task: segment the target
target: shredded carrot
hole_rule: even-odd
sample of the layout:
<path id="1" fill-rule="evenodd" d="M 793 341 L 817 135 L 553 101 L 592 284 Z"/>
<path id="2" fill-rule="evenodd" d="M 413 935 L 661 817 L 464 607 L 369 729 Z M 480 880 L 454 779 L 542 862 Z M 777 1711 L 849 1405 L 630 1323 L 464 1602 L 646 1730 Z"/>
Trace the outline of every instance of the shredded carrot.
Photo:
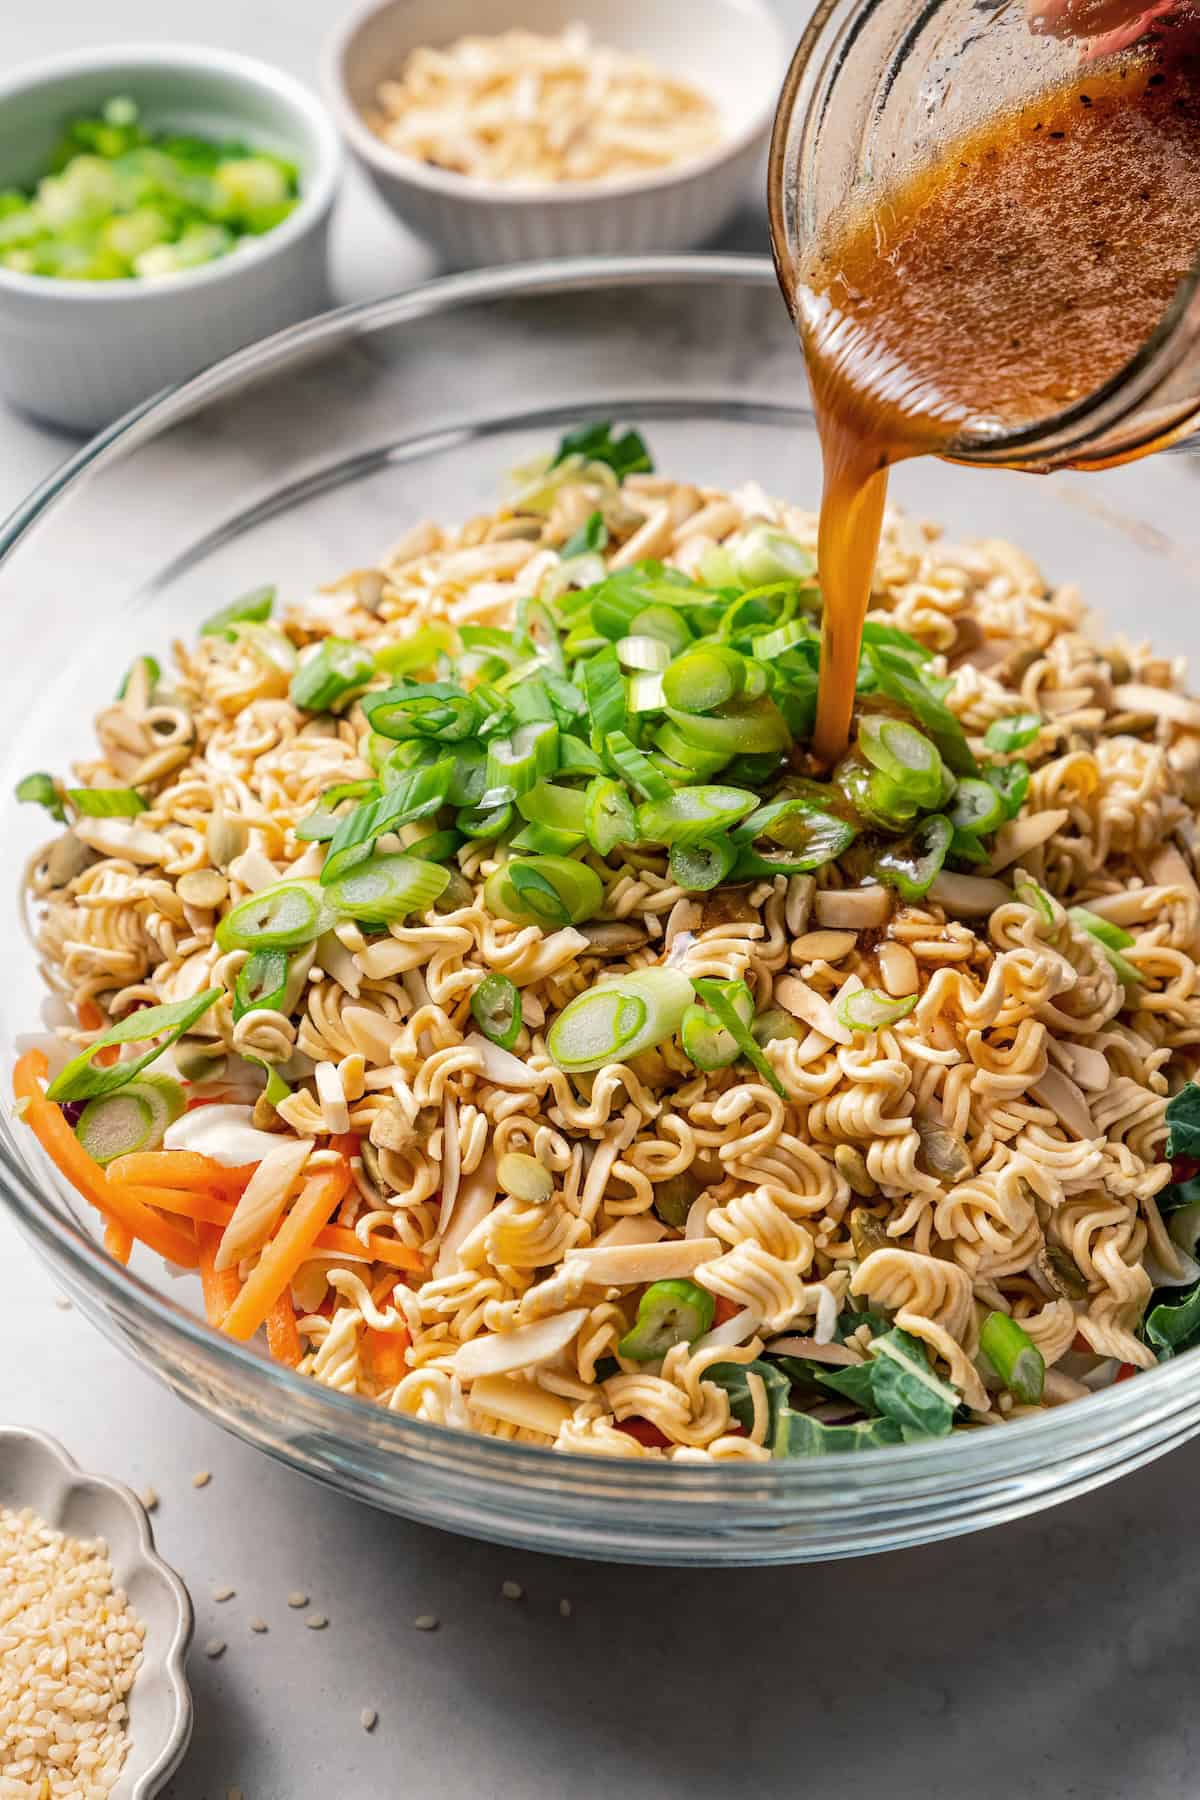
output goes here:
<path id="1" fill-rule="evenodd" d="M 239 1291 L 239 1283 L 236 1270 L 216 1271 L 214 1266 L 217 1250 L 223 1234 L 223 1228 L 199 1221 L 195 1226 L 195 1234 L 199 1252 L 199 1263 L 206 1318 L 214 1328 L 220 1328 L 229 1309 L 236 1299 Z"/>
<path id="2" fill-rule="evenodd" d="M 34 1049 L 21 1056 L 14 1068 L 13 1087 L 16 1098 L 24 1103 L 21 1115 L 61 1173 L 110 1222 L 114 1222 L 176 1265 L 195 1268 L 198 1258 L 192 1235 L 164 1220 L 107 1178 L 105 1170 L 88 1155 L 56 1104 L 46 1100 L 41 1087 L 49 1066 L 43 1053 Z"/>
<path id="3" fill-rule="evenodd" d="M 104 1016 L 98 1006 L 92 999 L 85 997 L 77 1006 L 77 1017 L 81 1029 L 91 1032 L 99 1032 L 104 1026 Z M 109 1066 L 117 1060 L 120 1054 L 118 1046 L 113 1045 L 105 1047 L 98 1051 L 93 1059 L 96 1066 L 103 1067 Z"/>
<path id="4" fill-rule="evenodd" d="M 384 1238 L 375 1232 L 370 1233 L 365 1247 L 354 1231 L 343 1227 L 327 1226 L 315 1238 L 313 1248 L 320 1252 L 356 1258 L 362 1260 L 383 1262 L 396 1269 L 419 1273 L 424 1266 L 420 1253 L 394 1240 Z"/>
<path id="5" fill-rule="evenodd" d="M 106 1225 L 103 1239 L 105 1247 L 109 1254 L 123 1265 L 127 1265 L 131 1254 L 134 1240 L 130 1231 L 123 1224 L 110 1220 Z"/>
<path id="6" fill-rule="evenodd" d="M 331 1148 L 348 1158 L 360 1155 L 360 1137 L 356 1133 L 334 1134 L 329 1139 Z"/>
<path id="7" fill-rule="evenodd" d="M 363 1333 L 361 1344 L 362 1355 L 373 1380 L 380 1389 L 394 1387 L 408 1372 L 405 1354 L 410 1341 L 408 1332 L 402 1328 L 396 1331 L 386 1332 L 369 1326 Z"/>
<path id="8" fill-rule="evenodd" d="M 250 1338 L 265 1321 L 276 1300 L 290 1284 L 299 1268 L 313 1250 L 314 1242 L 340 1202 L 350 1184 L 351 1174 L 347 1161 L 340 1157 L 338 1163 L 308 1182 L 281 1223 L 275 1236 L 264 1248 L 259 1261 L 226 1316 L 222 1327 L 231 1337 L 244 1341 Z"/>
<path id="9" fill-rule="evenodd" d="M 297 1367 L 304 1353 L 297 1327 L 295 1310 L 289 1288 L 285 1287 L 267 1314 L 266 1327 L 268 1349 L 274 1359 L 291 1367 Z"/>
<path id="10" fill-rule="evenodd" d="M 236 1199 L 245 1188 L 258 1165 L 253 1163 L 231 1168 L 197 1152 L 170 1150 L 134 1152 L 115 1159 L 109 1166 L 109 1176 L 117 1182 L 182 1189 Z"/>
<path id="11" fill-rule="evenodd" d="M 233 1215 L 234 1201 L 221 1197 L 181 1188 L 143 1186 L 125 1180 L 115 1184 L 123 1194 L 129 1195 L 145 1206 L 174 1215 L 224 1227 Z"/>

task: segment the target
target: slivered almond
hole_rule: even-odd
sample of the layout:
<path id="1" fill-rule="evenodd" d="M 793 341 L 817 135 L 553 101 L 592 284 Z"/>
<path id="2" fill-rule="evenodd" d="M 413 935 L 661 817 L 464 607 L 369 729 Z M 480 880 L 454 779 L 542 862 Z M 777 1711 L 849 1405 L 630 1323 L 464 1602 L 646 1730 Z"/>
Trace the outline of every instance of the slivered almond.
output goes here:
<path id="1" fill-rule="evenodd" d="M 817 929 L 805 933 L 794 939 L 791 947 L 793 960 L 813 960 L 836 961 L 856 947 L 857 933 L 850 930 Z"/>
<path id="2" fill-rule="evenodd" d="M 718 1257 L 722 1251 L 721 1243 L 711 1236 L 669 1240 L 651 1244 L 611 1245 L 569 1252 L 563 1266 L 570 1272 L 583 1271 L 583 1278 L 589 1285 L 626 1286 L 691 1276 L 697 1267 Z"/>
<path id="3" fill-rule="evenodd" d="M 1058 1040 L 1051 1038 L 1048 1042 L 1049 1053 L 1068 1075 L 1081 1089 L 1093 1092 L 1106 1091 L 1111 1079 L 1107 1061 L 1102 1053 L 1090 1047 L 1065 1040 Z"/>
<path id="4" fill-rule="evenodd" d="M 859 888 L 838 890 L 829 889 L 818 891 L 814 898 L 813 913 L 816 924 L 821 927 L 854 930 L 877 928 L 885 924 L 890 917 L 892 908 L 892 891 L 883 885 Z"/>
<path id="5" fill-rule="evenodd" d="M 992 852 L 986 868 L 988 874 L 993 875 L 1008 867 L 1030 851 L 1042 845 L 1069 821 L 1070 815 L 1067 809 L 1050 809 L 1004 824 L 997 833 L 993 841 Z"/>
<path id="6" fill-rule="evenodd" d="M 469 1402 L 472 1409 L 516 1426 L 538 1431 L 553 1437 L 572 1416 L 572 1407 L 569 1402 L 526 1381 L 500 1374 L 483 1376 L 474 1381 L 470 1389 Z"/>
<path id="7" fill-rule="evenodd" d="M 481 1377 L 500 1375 L 541 1363 L 558 1354 L 568 1345 L 588 1316 L 588 1308 L 580 1307 L 504 1333 L 493 1333 L 462 1345 L 454 1355 L 454 1371 L 462 1381 L 473 1381 Z"/>
<path id="8" fill-rule="evenodd" d="M 885 991 L 892 997 L 900 998 L 916 993 L 919 986 L 919 977 L 916 959 L 906 946 L 892 941 L 879 946 L 877 957 Z"/>
<path id="9" fill-rule="evenodd" d="M 1030 1090 L 1036 1099 L 1055 1113 L 1069 1133 L 1078 1139 L 1093 1139 L 1100 1135 L 1098 1128 L 1092 1117 L 1084 1094 L 1080 1088 L 1068 1075 L 1055 1068 L 1048 1068 L 1038 1080 L 1031 1084 Z"/>
<path id="10" fill-rule="evenodd" d="M 1190 729 L 1200 728 L 1200 701 L 1178 693 L 1143 683 L 1130 683 L 1117 686 L 1113 691 L 1113 703 L 1122 710 L 1134 712 L 1150 712 L 1159 717 Z"/>
<path id="11" fill-rule="evenodd" d="M 651 1212 L 624 1216 L 598 1236 L 595 1241 L 594 1248 L 659 1242 L 665 1236 L 666 1228 Z"/>
<path id="12" fill-rule="evenodd" d="M 853 1043 L 853 1032 L 839 1021 L 829 1003 L 798 977 L 787 975 L 774 984 L 773 998 L 791 1014 L 831 1041 L 843 1045 Z"/>

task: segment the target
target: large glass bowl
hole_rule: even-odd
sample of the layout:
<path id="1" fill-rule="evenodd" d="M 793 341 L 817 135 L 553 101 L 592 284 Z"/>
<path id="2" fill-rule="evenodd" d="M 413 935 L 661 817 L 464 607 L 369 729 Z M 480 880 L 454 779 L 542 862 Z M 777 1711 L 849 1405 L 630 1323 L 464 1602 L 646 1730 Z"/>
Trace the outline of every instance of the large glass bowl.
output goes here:
<path id="1" fill-rule="evenodd" d="M 662 467 L 692 479 L 726 483 L 756 477 L 768 490 L 815 501 L 820 470 L 799 352 L 767 262 L 706 257 L 552 265 L 457 278 L 304 325 L 239 354 L 101 436 L 31 498 L 0 535 L 1 676 L 10 705 L 5 796 L 20 772 L 63 765 L 89 745 L 91 716 L 137 649 L 163 650 L 227 597 L 269 579 L 293 597 L 385 546 L 419 517 L 457 518 L 492 505 L 504 472 L 586 415 L 631 418 L 645 429 Z M 429 1426 L 330 1392 L 207 1330 L 192 1280 L 171 1281 L 139 1250 L 127 1272 L 105 1257 L 91 1212 L 53 1176 L 26 1132 L 9 1119 L 0 1128 L 0 1189 L 17 1220 L 91 1319 L 184 1398 L 277 1458 L 378 1506 L 472 1535 L 558 1552 L 661 1563 L 745 1563 L 828 1558 L 902 1546 L 994 1524 L 1082 1492 L 1154 1457 L 1200 1430 L 1200 1358 L 1187 1357 L 1043 1418 L 928 1445 L 767 1466 L 697 1468 L 573 1458 Z M 900 471 L 896 498 L 965 536 L 1008 536 L 1034 553 L 1052 579 L 1075 579 L 1112 622 L 1180 651 L 1200 637 L 1197 570 L 1170 536 L 1174 520 L 1195 538 L 1196 476 L 1188 458 L 1161 459 L 1114 475 L 1043 479 L 924 463 Z M 44 834 L 38 814 L 4 800 L 8 875 L 0 905 L 0 1054 L 8 1071 L 20 1032 L 37 1028 L 42 988 L 20 929 L 15 892 L 20 862 Z"/>

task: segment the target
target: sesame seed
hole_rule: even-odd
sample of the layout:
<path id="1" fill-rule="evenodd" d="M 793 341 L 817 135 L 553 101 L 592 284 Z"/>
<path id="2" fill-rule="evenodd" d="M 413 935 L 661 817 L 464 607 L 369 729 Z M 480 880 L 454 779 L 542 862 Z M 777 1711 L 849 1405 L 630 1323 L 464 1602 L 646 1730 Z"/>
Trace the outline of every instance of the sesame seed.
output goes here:
<path id="1" fill-rule="evenodd" d="M 260 1617 L 255 1616 L 249 1620 L 249 1629 L 255 1633 L 264 1633 L 268 1631 L 268 1623 Z"/>
<path id="2" fill-rule="evenodd" d="M 202 1470 L 195 1473 L 192 1478 L 192 1484 L 194 1488 L 200 1489 L 208 1485 L 212 1478 L 210 1471 Z"/>
<path id="3" fill-rule="evenodd" d="M 212 1638 L 205 1643 L 205 1654 L 210 1658 L 214 1659 L 220 1657 L 226 1649 L 226 1644 L 224 1640 L 217 1638 Z"/>
<path id="4" fill-rule="evenodd" d="M 559 1602 L 559 1612 L 561 1617 L 566 1618 L 570 1618 L 573 1613 L 573 1605 L 570 1599 L 563 1597 Z"/>
<path id="5" fill-rule="evenodd" d="M 314 1612 L 307 1617 L 305 1621 L 306 1627 L 311 1630 L 320 1630 L 325 1628 L 328 1624 L 328 1619 L 326 1615 Z"/>
<path id="6" fill-rule="evenodd" d="M 147 1485 L 139 1492 L 138 1496 L 144 1508 L 149 1512 L 155 1511 L 159 1503 L 159 1496 L 155 1487 Z"/>
<path id="7" fill-rule="evenodd" d="M 378 1714 L 376 1710 L 369 1708 L 363 1708 L 360 1713 L 360 1724 L 363 1730 L 369 1733 L 374 1730 L 378 1720 Z"/>
<path id="8" fill-rule="evenodd" d="M 502 1582 L 501 1593 L 504 1598 L 511 1601 L 519 1601 L 524 1598 L 524 1590 L 520 1583 L 510 1580 Z"/>
<path id="9" fill-rule="evenodd" d="M 287 1603 L 290 1608 L 297 1609 L 305 1607 L 308 1603 L 310 1597 L 305 1593 L 297 1590 L 290 1593 L 287 1599 Z"/>
<path id="10" fill-rule="evenodd" d="M 419 1615 L 413 1622 L 417 1630 L 429 1632 L 437 1630 L 439 1625 L 438 1619 L 433 1615 Z"/>
<path id="11" fill-rule="evenodd" d="M 236 1592 L 235 1588 L 231 1586 L 223 1586 L 213 1590 L 212 1599 L 218 1603 L 223 1603 L 234 1597 Z"/>
<path id="12" fill-rule="evenodd" d="M 61 1310 L 72 1310 L 72 1301 L 65 1295 L 60 1294 L 55 1296 L 54 1302 L 56 1307 Z"/>

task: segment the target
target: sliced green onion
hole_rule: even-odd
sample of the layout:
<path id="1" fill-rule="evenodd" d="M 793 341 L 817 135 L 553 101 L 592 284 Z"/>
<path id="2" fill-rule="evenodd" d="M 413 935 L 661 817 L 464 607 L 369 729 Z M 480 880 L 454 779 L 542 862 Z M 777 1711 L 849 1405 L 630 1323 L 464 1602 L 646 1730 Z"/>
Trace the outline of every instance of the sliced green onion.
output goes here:
<path id="1" fill-rule="evenodd" d="M 741 582 L 753 587 L 784 581 L 805 584 L 811 583 L 816 566 L 813 554 L 787 533 L 776 527 L 761 523 L 744 528 L 723 546 L 732 556 L 735 570 Z"/>
<path id="2" fill-rule="evenodd" d="M 370 924 L 384 925 L 428 909 L 449 883 L 449 871 L 430 860 L 410 855 L 396 854 L 374 856 L 354 867 L 345 875 L 322 891 L 338 915 Z"/>
<path id="3" fill-rule="evenodd" d="M 545 927 L 581 923 L 594 915 L 602 903 L 604 890 L 600 878 L 585 864 L 566 856 L 515 857 L 488 876 L 484 886 L 484 903 L 493 914 L 519 924 L 535 924 Z"/>
<path id="4" fill-rule="evenodd" d="M 911 1012 L 917 1004 L 917 995 L 911 995 L 896 999 L 877 990 L 862 989 L 843 997 L 836 1010 L 836 1017 L 840 1023 L 853 1032 L 869 1032 L 890 1027 Z"/>
<path id="5" fill-rule="evenodd" d="M 294 827 L 294 835 L 302 841 L 327 842 L 335 836 L 339 822 L 335 810 L 347 799 L 361 799 L 368 795 L 378 799 L 379 787 L 376 782 L 363 780 L 338 784 L 323 795 L 317 808 Z"/>
<path id="6" fill-rule="evenodd" d="M 191 999 L 138 1010 L 105 1031 L 57 1075 L 46 1090 L 47 1098 L 54 1101 L 84 1100 L 107 1095 L 125 1087 L 197 1021 L 221 997 L 222 989 L 214 987 Z M 138 1057 L 97 1068 L 92 1061 L 101 1049 L 114 1045 L 142 1042 L 154 1038 L 161 1039 Z"/>
<path id="7" fill-rule="evenodd" d="M 1039 716 L 1031 712 L 1025 712 L 994 721 L 987 727 L 984 737 L 985 746 L 989 749 L 1001 753 L 1008 753 L 1024 748 L 1035 740 L 1041 731 L 1043 722 Z"/>
<path id="8" fill-rule="evenodd" d="M 756 635 L 754 641 L 754 656 L 761 663 L 770 664 L 802 644 L 819 643 L 819 639 L 808 620 L 793 620 L 782 625 Z"/>
<path id="9" fill-rule="evenodd" d="M 672 790 L 670 784 L 624 732 L 616 731 L 608 734 L 604 741 L 605 754 L 618 773 L 643 800 L 664 800 L 670 797 Z"/>
<path id="10" fill-rule="evenodd" d="M 610 733 L 623 730 L 627 720 L 626 690 L 615 649 L 612 645 L 608 645 L 582 665 L 583 688 L 590 721 L 593 747 L 599 752 Z"/>
<path id="11" fill-rule="evenodd" d="M 263 1096 L 270 1105 L 277 1108 L 281 1102 L 289 1098 L 293 1091 L 276 1068 L 264 1065 L 267 1078 Z"/>
<path id="12" fill-rule="evenodd" d="M 533 645 L 543 663 L 561 675 L 565 673 L 566 663 L 558 630 L 544 602 L 534 596 L 526 596 L 518 604 L 517 619 L 517 632 Z"/>
<path id="13" fill-rule="evenodd" d="M 473 992 L 470 1003 L 470 1010 L 482 1033 L 492 1042 L 510 1051 L 518 1039 L 522 1026 L 522 1004 L 519 990 L 509 978 L 493 970 Z"/>
<path id="14" fill-rule="evenodd" d="M 870 764 L 888 777 L 920 806 L 936 806 L 941 799 L 944 767 L 940 754 L 931 740 L 906 721 L 869 713 L 860 719 L 857 738 L 859 749 Z"/>
<path id="15" fill-rule="evenodd" d="M 515 798 L 531 789 L 544 777 L 557 769 L 559 733 L 558 726 L 550 721 L 536 721 L 520 725 L 510 736 L 494 739 L 488 744 L 486 770 L 486 790 L 480 803 L 486 805 L 490 795 L 493 804 L 499 803 L 501 795 L 506 799 Z"/>
<path id="16" fill-rule="evenodd" d="M 585 795 L 585 833 L 593 849 L 605 857 L 619 845 L 636 843 L 638 835 L 638 827 L 634 809 L 624 785 L 603 776 L 598 776 L 591 781 Z"/>
<path id="17" fill-rule="evenodd" d="M 695 1342 L 711 1329 L 715 1313 L 715 1297 L 689 1278 L 655 1281 L 641 1296 L 635 1325 L 618 1341 L 617 1352 L 619 1356 L 638 1362 L 660 1361 L 669 1349 L 678 1344 Z"/>
<path id="18" fill-rule="evenodd" d="M 803 795 L 791 795 L 757 808 L 734 829 L 733 840 L 739 851 L 739 867 L 748 875 L 776 872 L 805 873 L 823 866 L 846 851 L 857 835 L 856 826 Z M 755 841 L 765 837 L 782 846 L 782 853 L 758 846 Z"/>
<path id="19" fill-rule="evenodd" d="M 912 823 L 918 810 L 918 801 L 905 791 L 904 786 L 882 771 L 871 766 L 856 750 L 852 750 L 835 765 L 831 779 L 833 786 L 864 821 L 890 831 L 897 831 Z"/>
<path id="20" fill-rule="evenodd" d="M 1069 909 L 1068 916 L 1073 923 L 1089 933 L 1100 945 L 1119 980 L 1126 986 L 1141 985 L 1145 978 L 1137 967 L 1122 954 L 1123 950 L 1133 946 L 1136 940 L 1131 934 L 1083 907 L 1077 906 Z"/>
<path id="21" fill-rule="evenodd" d="M 876 859 L 873 871 L 876 879 L 895 888 L 905 900 L 914 901 L 923 897 L 944 865 L 953 836 L 953 827 L 944 815 L 934 814 L 924 818 L 909 839 L 883 849 Z"/>
<path id="22" fill-rule="evenodd" d="M 781 1098 L 787 1099 L 787 1093 L 778 1077 L 756 1042 L 750 1030 L 743 1021 L 736 1007 L 727 997 L 724 982 L 711 978 L 696 978 L 692 984 L 699 999 L 711 1009 L 717 1020 L 732 1036 L 741 1054 L 757 1071 Z"/>
<path id="23" fill-rule="evenodd" d="M 735 1062 L 742 1053 L 738 1042 L 726 1028 L 718 1023 L 708 1005 L 694 1004 L 687 1009 L 681 1025 L 681 1041 L 684 1052 L 700 1070 L 710 1071 L 726 1067 Z M 733 1007 L 744 1025 L 748 1028 L 754 1016 L 754 999 L 746 983 L 740 980 L 728 980 L 720 983 L 726 999 Z"/>
<path id="24" fill-rule="evenodd" d="M 480 708 L 474 696 L 468 695 L 453 682 L 420 683 L 404 680 L 391 688 L 363 697 L 362 709 L 373 731 L 393 739 L 424 737 L 447 743 L 468 739 L 477 731 L 480 721 Z"/>
<path id="25" fill-rule="evenodd" d="M 662 677 L 658 673 L 641 671 L 630 675 L 628 682 L 628 709 L 634 715 L 663 710 L 663 692 Z"/>
<path id="26" fill-rule="evenodd" d="M 747 665 L 744 658 L 724 644 L 705 643 L 686 650 L 669 664 L 663 674 L 662 687 L 665 700 L 669 707 L 688 714 L 707 713 L 740 695 L 745 687 Z"/>
<path id="27" fill-rule="evenodd" d="M 560 547 L 559 554 L 564 562 L 581 555 L 602 551 L 608 544 L 608 532 L 602 512 L 597 510 L 590 515 L 583 525 L 568 537 Z"/>
<path id="28" fill-rule="evenodd" d="M 327 711 L 366 684 L 375 674 L 375 659 L 365 647 L 354 641 L 331 636 L 324 639 L 315 654 L 302 661 L 290 684 L 289 699 L 297 708 L 318 713 Z"/>
<path id="29" fill-rule="evenodd" d="M 586 834 L 588 806 L 586 795 L 580 790 L 571 789 L 543 780 L 517 798 L 517 811 L 527 822 L 550 828 L 573 838 L 575 844 L 581 842 Z"/>
<path id="30" fill-rule="evenodd" d="M 752 1022 L 751 1029 L 755 1042 L 761 1047 L 775 1041 L 801 1041 L 808 1035 L 809 1028 L 784 1009 L 775 1007 L 758 1014 Z"/>
<path id="31" fill-rule="evenodd" d="M 991 784 L 981 779 L 966 777 L 959 782 L 947 813 L 957 832 L 968 832 L 977 836 L 985 835 L 995 830 L 1006 816 L 1004 804 L 1000 796 Z"/>
<path id="32" fill-rule="evenodd" d="M 417 766 L 401 773 L 379 798 L 357 807 L 339 822 L 330 844 L 320 879 L 322 884 L 328 884 L 370 853 L 379 837 L 402 826 L 435 813 L 445 803 L 456 764 L 455 755 L 445 754 L 432 764 Z"/>
<path id="33" fill-rule="evenodd" d="M 639 611 L 630 622 L 629 636 L 640 639 L 651 638 L 666 646 L 669 658 L 680 653 L 693 641 L 693 635 L 687 623 L 673 607 L 653 605 Z"/>
<path id="34" fill-rule="evenodd" d="M 987 1316 L 980 1330 L 980 1349 L 1012 1396 L 1024 1404 L 1035 1405 L 1041 1402 L 1044 1390 L 1045 1364 L 1043 1356 L 1029 1335 L 1018 1323 L 1005 1313 L 994 1311 Z"/>
<path id="35" fill-rule="evenodd" d="M 1036 913 L 1044 926 L 1050 929 L 1055 928 L 1057 917 L 1053 899 L 1039 884 L 1031 880 L 1025 880 L 1015 884 L 1014 890 L 1016 898 Z"/>
<path id="36" fill-rule="evenodd" d="M 891 644 L 864 641 L 863 657 L 879 692 L 907 709 L 933 741 L 944 761 L 956 775 L 976 775 L 978 768 L 965 736 L 961 723 L 938 696 L 906 653 Z"/>
<path id="37" fill-rule="evenodd" d="M 233 640 L 235 633 L 232 628 L 241 623 L 262 623 L 270 618 L 276 595 L 276 588 L 272 585 L 265 585 L 250 591 L 210 616 L 199 628 L 199 636 L 218 635 Z"/>
<path id="38" fill-rule="evenodd" d="M 65 797 L 80 815 L 86 817 L 132 817 L 147 809 L 147 803 L 133 788 L 68 788 L 64 790 Z"/>
<path id="39" fill-rule="evenodd" d="M 663 755 L 682 771 L 685 780 L 703 779 L 721 771 L 730 760 L 728 751 L 721 749 L 710 751 L 699 749 L 688 741 L 673 722 L 665 721 L 655 733 L 653 741 Z"/>
<path id="40" fill-rule="evenodd" d="M 672 845 L 669 854 L 669 870 L 672 881 L 689 891 L 706 892 L 718 886 L 731 874 L 738 860 L 739 850 L 728 837 L 717 837 Z"/>
<path id="41" fill-rule="evenodd" d="M 1132 933 L 1082 906 L 1075 906 L 1068 909 L 1068 917 L 1102 943 L 1105 947 L 1120 951 L 1134 946 L 1136 939 Z"/>
<path id="42" fill-rule="evenodd" d="M 332 925 L 336 914 L 321 885 L 313 880 L 297 880 L 273 885 L 247 897 L 220 920 L 215 931 L 216 944 L 223 952 L 240 947 L 249 950 L 297 948 L 313 941 Z"/>
<path id="43" fill-rule="evenodd" d="M 240 970 L 235 983 L 232 1013 L 236 1023 L 246 1012 L 259 1008 L 282 1010 L 281 1003 L 286 993 L 289 974 L 289 958 L 283 949 L 254 950 Z"/>
<path id="44" fill-rule="evenodd" d="M 446 622 L 434 620 L 421 627 L 410 636 L 393 643 L 375 648 L 373 653 L 376 669 L 390 676 L 410 674 L 415 671 L 436 667 L 439 655 L 453 655 L 456 649 L 456 634 Z"/>
<path id="45" fill-rule="evenodd" d="M 295 646 L 282 632 L 270 625 L 251 622 L 233 626 L 224 635 L 252 653 L 269 669 L 291 676 L 298 666 L 298 656 Z"/>
<path id="46" fill-rule="evenodd" d="M 684 741 L 698 749 L 724 753 L 726 759 L 734 755 L 778 751 L 788 748 L 791 738 L 786 722 L 771 698 L 764 695 L 753 699 L 730 702 L 721 713 L 690 714 L 669 706 L 667 710 L 668 716 L 677 726 Z"/>
<path id="47" fill-rule="evenodd" d="M 1004 766 L 994 765 L 983 768 L 983 777 L 997 791 L 1009 819 L 1016 819 L 1027 797 L 1031 778 L 1031 771 L 1028 764 L 1020 759 Z"/>
<path id="48" fill-rule="evenodd" d="M 57 784 L 52 776 L 45 772 L 34 772 L 22 778 L 15 787 L 15 796 L 20 802 L 41 804 L 59 823 L 66 823 L 65 809 Z"/>
<path id="49" fill-rule="evenodd" d="M 664 966 L 632 972 L 589 989 L 574 1000 L 554 1020 L 547 1034 L 547 1050 L 558 1066 L 570 1072 L 586 1072 L 636 1055 L 674 1036 L 692 999 L 692 984 L 681 970 Z"/>
<path id="50" fill-rule="evenodd" d="M 659 673 L 666 669 L 671 659 L 670 650 L 661 638 L 649 635 L 632 635 L 618 640 L 615 647 L 619 663 L 625 670 Z"/>
<path id="51" fill-rule="evenodd" d="M 455 822 L 457 829 L 470 838 L 488 840 L 500 837 L 508 831 L 513 821 L 514 810 L 510 801 L 496 805 L 461 808 L 456 814 Z"/>
<path id="52" fill-rule="evenodd" d="M 172 1078 L 149 1076 L 143 1080 L 130 1082 L 118 1092 L 94 1098 L 87 1103 L 75 1128 L 76 1135 L 86 1152 L 102 1166 L 122 1155 L 156 1147 L 161 1144 L 164 1132 L 185 1111 L 186 1099 L 183 1088 Z"/>
<path id="53" fill-rule="evenodd" d="M 557 774 L 565 778 L 583 778 L 604 774 L 604 765 L 602 759 L 581 737 L 571 733 L 562 733 L 559 742 L 559 758 Z"/>
<path id="54" fill-rule="evenodd" d="M 667 845 L 691 843 L 725 833 L 756 810 L 757 796 L 743 789 L 716 785 L 701 785 L 683 789 L 664 799 L 648 801 L 638 808 L 637 820 L 640 839 Z"/>
<path id="55" fill-rule="evenodd" d="M 456 830 L 446 829 L 422 833 L 409 837 L 407 832 L 416 828 L 407 828 L 401 835 L 403 852 L 407 855 L 439 863 L 444 862 L 461 848 L 465 836 Z"/>

